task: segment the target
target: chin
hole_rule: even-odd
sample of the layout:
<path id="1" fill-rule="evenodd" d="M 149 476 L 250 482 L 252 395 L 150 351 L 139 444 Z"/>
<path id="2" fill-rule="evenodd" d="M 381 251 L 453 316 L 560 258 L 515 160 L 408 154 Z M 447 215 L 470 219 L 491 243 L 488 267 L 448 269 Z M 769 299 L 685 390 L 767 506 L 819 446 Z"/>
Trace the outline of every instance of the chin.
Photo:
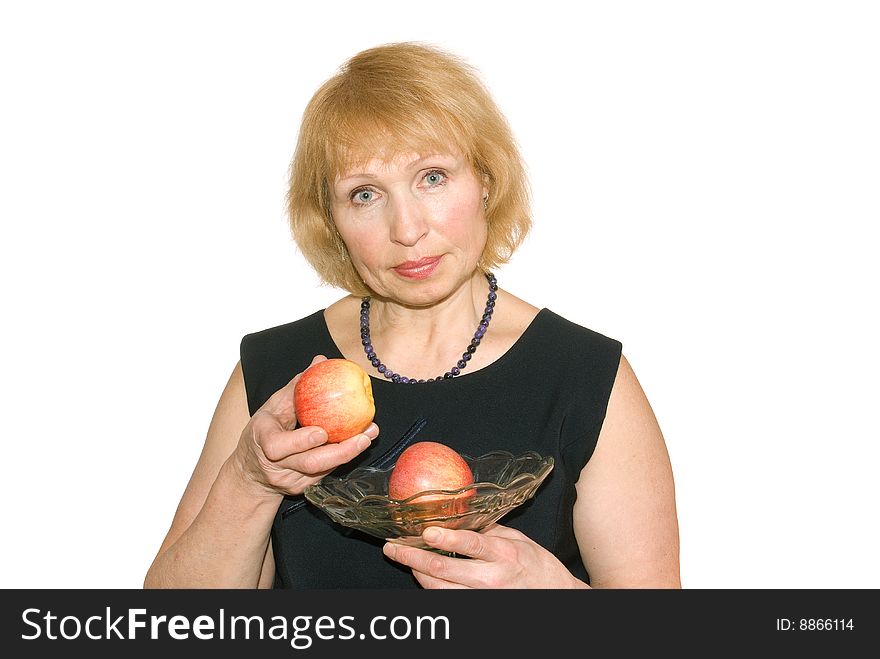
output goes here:
<path id="1" fill-rule="evenodd" d="M 424 281 L 416 285 L 404 285 L 395 290 L 389 298 L 404 305 L 414 307 L 428 307 L 438 303 L 449 297 L 456 289 L 456 283 L 451 281 Z"/>
<path id="2" fill-rule="evenodd" d="M 428 307 L 443 301 L 469 282 L 478 271 L 475 261 L 469 268 L 462 268 L 460 262 L 447 254 L 434 272 L 428 277 L 421 279 L 400 277 L 392 268 L 388 269 L 387 275 L 374 282 L 367 281 L 367 285 L 375 294 L 376 298 L 389 301 L 411 307 Z"/>

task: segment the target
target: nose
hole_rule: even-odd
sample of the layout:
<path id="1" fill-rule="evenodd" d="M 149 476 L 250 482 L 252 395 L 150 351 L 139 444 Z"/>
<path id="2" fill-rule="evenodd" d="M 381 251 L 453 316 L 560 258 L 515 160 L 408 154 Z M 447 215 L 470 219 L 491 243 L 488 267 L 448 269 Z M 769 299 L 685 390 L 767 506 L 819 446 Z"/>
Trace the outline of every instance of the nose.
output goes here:
<path id="1" fill-rule="evenodd" d="M 396 243 L 408 247 L 414 246 L 429 231 L 424 208 L 417 199 L 404 194 L 391 200 L 390 239 Z"/>

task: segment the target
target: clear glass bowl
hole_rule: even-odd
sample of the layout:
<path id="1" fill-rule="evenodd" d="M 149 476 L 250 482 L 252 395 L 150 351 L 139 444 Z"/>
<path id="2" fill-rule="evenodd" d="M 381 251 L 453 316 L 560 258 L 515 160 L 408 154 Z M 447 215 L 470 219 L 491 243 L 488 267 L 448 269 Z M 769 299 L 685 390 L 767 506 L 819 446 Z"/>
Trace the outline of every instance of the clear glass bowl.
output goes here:
<path id="1" fill-rule="evenodd" d="M 463 455 L 474 475 L 475 483 L 457 490 L 430 490 L 418 493 L 404 500 L 391 499 L 387 496 L 389 476 L 393 468 L 360 467 L 344 478 L 326 476 L 318 483 L 307 487 L 304 493 L 307 500 L 322 510 L 337 523 L 365 532 L 376 537 L 426 549 L 421 539 L 421 532 L 429 526 L 441 526 L 458 529 L 481 530 L 534 496 L 538 488 L 553 468 L 553 457 L 543 457 L 534 451 L 516 455 L 503 451 L 495 451 L 476 458 Z M 435 501 L 416 501 L 427 495 L 443 496 Z"/>

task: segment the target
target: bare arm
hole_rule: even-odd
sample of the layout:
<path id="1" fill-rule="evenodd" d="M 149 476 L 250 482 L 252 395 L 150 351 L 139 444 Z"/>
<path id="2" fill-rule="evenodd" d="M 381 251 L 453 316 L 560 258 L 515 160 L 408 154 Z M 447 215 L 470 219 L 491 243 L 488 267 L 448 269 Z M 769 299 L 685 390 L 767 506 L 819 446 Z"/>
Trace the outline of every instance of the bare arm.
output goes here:
<path id="1" fill-rule="evenodd" d="M 269 530 L 282 495 L 257 492 L 245 480 L 229 459 L 236 447 L 242 432 L 250 419 L 240 364 L 236 364 L 216 407 L 201 455 L 177 509 L 170 528 L 145 579 L 144 587 L 197 587 L 206 586 L 253 587 L 259 584 L 270 584 L 274 564 L 269 543 Z"/>
<path id="2" fill-rule="evenodd" d="M 362 434 L 335 444 L 326 444 L 327 433 L 316 427 L 297 428 L 292 394 L 299 375 L 274 394 L 253 416 L 249 417 L 241 367 L 237 364 L 219 401 L 210 425 L 203 450 L 179 505 L 169 530 L 145 578 L 144 587 L 202 588 L 213 587 L 244 588 L 271 587 L 274 576 L 274 560 L 270 542 L 271 525 L 284 494 L 298 494 L 340 464 L 350 460 L 367 447 L 379 431 L 374 425 Z"/>
<path id="3" fill-rule="evenodd" d="M 583 560 L 590 574 L 592 588 L 680 588 L 679 535 L 672 470 L 665 442 L 652 409 L 628 361 L 622 356 L 596 449 L 585 467 L 577 484 L 578 497 L 574 510 L 575 532 Z"/>

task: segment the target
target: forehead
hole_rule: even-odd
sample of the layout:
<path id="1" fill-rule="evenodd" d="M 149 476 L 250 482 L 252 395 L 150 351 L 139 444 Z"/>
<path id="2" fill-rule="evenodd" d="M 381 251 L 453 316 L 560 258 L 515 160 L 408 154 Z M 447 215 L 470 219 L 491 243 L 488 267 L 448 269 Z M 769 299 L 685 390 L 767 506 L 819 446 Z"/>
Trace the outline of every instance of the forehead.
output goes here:
<path id="1" fill-rule="evenodd" d="M 343 163 L 336 177 L 337 182 L 350 178 L 365 175 L 374 175 L 401 170 L 408 170 L 415 169 L 434 160 L 457 164 L 462 161 L 462 155 L 456 149 L 444 148 L 429 148 L 417 151 L 411 150 L 396 151 L 384 150 L 377 154 L 369 155 L 365 154 L 350 157 Z"/>
<path id="2" fill-rule="evenodd" d="M 324 135 L 329 178 L 333 179 L 354 168 L 370 163 L 374 165 L 389 164 L 397 165 L 402 160 L 440 153 L 466 153 L 472 151 L 461 140 L 461 136 L 447 129 L 442 123 L 434 122 L 388 122 L 367 117 L 344 117 Z"/>

